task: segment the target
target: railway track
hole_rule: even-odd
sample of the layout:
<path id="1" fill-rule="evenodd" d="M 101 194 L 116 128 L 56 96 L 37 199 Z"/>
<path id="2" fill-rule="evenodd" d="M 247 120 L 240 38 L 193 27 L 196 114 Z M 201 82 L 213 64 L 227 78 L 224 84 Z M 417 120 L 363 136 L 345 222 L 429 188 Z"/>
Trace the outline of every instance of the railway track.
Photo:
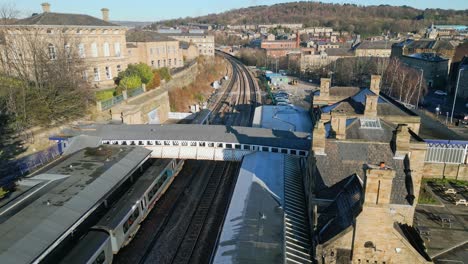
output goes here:
<path id="1" fill-rule="evenodd" d="M 169 263 L 173 264 L 188 263 L 209 263 L 213 251 L 221 229 L 235 183 L 240 165 L 238 163 L 224 162 L 203 161 L 198 169 L 192 173 L 183 172 L 191 179 L 185 179 L 185 185 L 178 190 L 179 195 L 173 194 L 175 200 L 172 205 L 153 210 L 158 215 L 148 215 L 146 223 L 142 224 L 142 229 L 134 240 L 138 240 L 140 236 L 145 238 L 136 243 L 135 246 L 130 245 L 122 251 L 123 255 L 116 258 L 116 263 Z M 254 110 L 257 105 L 257 98 L 258 89 L 250 71 L 237 60 L 227 55 L 222 55 L 232 64 L 232 76 L 226 88 L 220 98 L 211 106 L 212 112 L 211 122 L 217 124 L 251 126 Z"/>

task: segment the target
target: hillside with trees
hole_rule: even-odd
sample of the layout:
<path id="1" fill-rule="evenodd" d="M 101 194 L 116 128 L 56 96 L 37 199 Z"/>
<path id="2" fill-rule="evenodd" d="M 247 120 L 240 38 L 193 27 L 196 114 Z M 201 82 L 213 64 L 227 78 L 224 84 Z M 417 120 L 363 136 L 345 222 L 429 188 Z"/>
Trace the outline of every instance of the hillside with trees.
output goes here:
<path id="1" fill-rule="evenodd" d="M 204 16 L 194 18 L 190 17 L 163 21 L 150 25 L 154 28 L 160 25 L 170 26 L 181 25 L 191 23 L 203 23 L 221 25 L 258 24 L 281 23 L 303 23 L 306 27 L 319 26 L 325 26 L 332 27 L 336 30 L 342 30 L 357 33 L 364 35 L 373 34 L 379 34 L 386 31 L 397 32 L 402 32 L 415 31 L 432 23 L 439 24 L 468 24 L 468 10 L 457 10 L 429 9 L 421 10 L 406 6 L 392 6 L 388 5 L 370 6 L 363 6 L 352 4 L 334 4 L 315 2 L 293 2 L 266 6 L 257 6 L 232 10 L 217 14 L 211 14 Z"/>

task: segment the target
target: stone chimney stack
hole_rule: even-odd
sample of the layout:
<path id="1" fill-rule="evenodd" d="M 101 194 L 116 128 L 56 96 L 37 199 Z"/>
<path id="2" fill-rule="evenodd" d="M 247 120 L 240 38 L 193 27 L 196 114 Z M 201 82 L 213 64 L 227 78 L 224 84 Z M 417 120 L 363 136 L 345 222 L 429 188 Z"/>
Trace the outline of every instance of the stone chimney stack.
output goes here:
<path id="1" fill-rule="evenodd" d="M 41 4 L 43 12 L 44 13 L 49 13 L 50 11 L 50 4 L 46 2 Z"/>
<path id="2" fill-rule="evenodd" d="M 326 135 L 324 123 L 321 119 L 316 124 L 313 130 L 312 149 L 312 151 L 316 154 L 321 155 L 325 155 L 325 144 L 326 140 L 325 137 Z"/>
<path id="3" fill-rule="evenodd" d="M 331 121 L 331 129 L 334 131 L 336 139 L 346 139 L 346 122 L 347 118 L 345 114 L 343 113 L 333 113 Z"/>
<path id="4" fill-rule="evenodd" d="M 377 115 L 378 96 L 376 95 L 367 95 L 366 97 L 365 110 L 364 115 L 370 117 L 376 117 Z"/>
<path id="5" fill-rule="evenodd" d="M 395 171 L 387 167 L 384 162 L 381 162 L 380 165 L 368 165 L 366 172 L 365 195 L 364 200 L 364 204 L 368 206 L 384 206 L 389 204 L 391 195 L 393 178 L 395 177 Z"/>
<path id="6" fill-rule="evenodd" d="M 109 9 L 107 8 L 103 8 L 101 9 L 102 15 L 102 19 L 107 22 L 109 21 Z"/>
<path id="7" fill-rule="evenodd" d="M 377 95 L 379 95 L 380 91 L 380 87 L 381 77 L 380 75 L 371 75 L 371 77 L 370 90 L 376 94 Z"/>
<path id="8" fill-rule="evenodd" d="M 410 134 L 408 125 L 404 124 L 399 124 L 395 132 L 395 156 L 404 156 L 409 152 L 410 148 L 410 142 L 411 136 Z"/>
<path id="9" fill-rule="evenodd" d="M 320 81 L 320 97 L 327 97 L 329 96 L 329 92 L 331 84 L 331 79 L 329 78 L 321 78 Z"/>

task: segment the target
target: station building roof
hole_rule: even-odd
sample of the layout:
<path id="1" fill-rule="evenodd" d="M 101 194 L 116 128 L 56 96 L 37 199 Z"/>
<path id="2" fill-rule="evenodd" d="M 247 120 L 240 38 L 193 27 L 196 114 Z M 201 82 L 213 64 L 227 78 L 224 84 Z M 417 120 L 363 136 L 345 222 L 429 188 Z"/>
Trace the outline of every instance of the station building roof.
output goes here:
<path id="1" fill-rule="evenodd" d="M 253 126 L 256 127 L 288 131 L 294 131 L 308 133 L 312 132 L 312 122 L 308 111 L 302 108 L 292 105 L 283 106 L 263 105 L 265 106 L 260 106 L 255 109 L 255 113 L 253 121 Z"/>
<path id="2" fill-rule="evenodd" d="M 0 258 L 2 263 L 30 263 L 43 257 L 74 230 L 82 221 L 98 207 L 109 193 L 121 183 L 141 164 L 150 156 L 151 151 L 140 147 L 116 146 L 102 146 L 95 148 L 86 148 L 64 157 L 52 168 L 41 174 L 18 182 L 19 185 L 28 188 L 20 188 L 25 192 L 12 196 L 11 200 L 0 208 Z"/>
<path id="3" fill-rule="evenodd" d="M 233 194 L 216 249 L 213 263 L 285 263 L 285 259 L 288 259 L 290 253 L 286 247 L 286 241 L 291 242 L 286 234 L 286 224 L 289 205 L 295 202 L 288 191 L 290 177 L 296 176 L 300 178 L 300 170 L 297 163 L 301 159 L 282 154 L 258 152 L 244 157 Z M 294 236 L 294 240 L 307 244 L 309 241 L 300 236 Z M 306 256 L 304 263 L 309 263 L 310 256 Z M 297 235 L 294 230 L 288 229 L 289 231 Z M 308 254 L 293 252 L 297 254 Z"/>

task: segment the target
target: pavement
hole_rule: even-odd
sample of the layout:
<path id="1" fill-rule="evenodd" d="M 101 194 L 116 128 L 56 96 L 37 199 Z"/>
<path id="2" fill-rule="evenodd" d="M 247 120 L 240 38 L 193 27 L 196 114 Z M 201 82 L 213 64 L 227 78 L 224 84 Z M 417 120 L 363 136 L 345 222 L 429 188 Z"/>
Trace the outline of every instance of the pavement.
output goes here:
<path id="1" fill-rule="evenodd" d="M 468 258 L 468 252 L 467 248 L 468 238 L 468 206 L 462 205 L 455 206 L 452 201 L 438 189 L 430 187 L 433 192 L 434 197 L 440 201 L 441 205 L 427 205 L 419 204 L 416 208 L 414 224 L 416 228 L 421 227 L 427 227 L 430 235 L 422 235 L 427 251 L 428 255 L 433 259 L 435 263 L 446 263 L 447 261 L 455 263 L 464 263 Z M 452 220 L 451 224 L 440 222 L 440 215 L 448 215 Z M 466 191 L 461 193 L 467 198 L 468 192 Z"/>
<path id="2" fill-rule="evenodd" d="M 280 84 L 280 88 L 278 90 L 283 90 L 291 94 L 289 98 L 291 103 L 297 106 L 299 106 L 307 110 L 310 108 L 311 100 L 310 93 L 320 88 L 315 84 L 310 83 L 299 80 L 297 85 L 284 84 Z M 298 78 L 294 77 L 288 76 L 290 80 Z M 273 92 L 277 91 L 277 90 L 273 90 Z"/>

